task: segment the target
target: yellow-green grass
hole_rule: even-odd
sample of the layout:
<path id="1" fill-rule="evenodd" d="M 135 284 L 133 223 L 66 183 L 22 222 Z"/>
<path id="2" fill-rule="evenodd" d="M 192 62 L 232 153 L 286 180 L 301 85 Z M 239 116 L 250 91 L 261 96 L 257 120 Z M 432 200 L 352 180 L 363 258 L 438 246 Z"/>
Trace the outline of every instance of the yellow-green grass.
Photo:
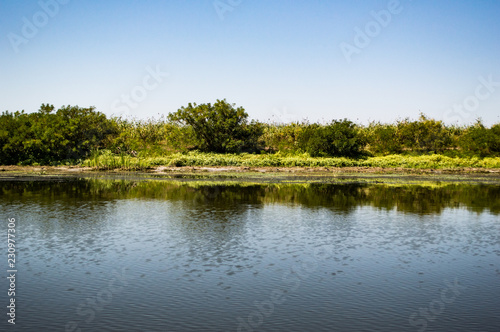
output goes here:
<path id="1" fill-rule="evenodd" d="M 192 152 L 186 153 L 177 153 L 163 156 L 149 157 L 134 157 L 127 155 L 115 155 L 108 150 L 104 150 L 83 161 L 81 165 L 101 169 L 113 169 L 120 168 L 132 170 L 143 169 L 160 166 L 235 166 L 258 167 L 370 167 L 393 168 L 434 169 L 479 168 L 500 168 L 500 157 L 488 157 L 484 158 L 472 157 L 449 157 L 441 155 L 427 155 L 417 156 L 393 155 L 355 159 L 340 157 L 311 157 L 307 154 L 298 155 L 264 154 L 223 154 Z"/>

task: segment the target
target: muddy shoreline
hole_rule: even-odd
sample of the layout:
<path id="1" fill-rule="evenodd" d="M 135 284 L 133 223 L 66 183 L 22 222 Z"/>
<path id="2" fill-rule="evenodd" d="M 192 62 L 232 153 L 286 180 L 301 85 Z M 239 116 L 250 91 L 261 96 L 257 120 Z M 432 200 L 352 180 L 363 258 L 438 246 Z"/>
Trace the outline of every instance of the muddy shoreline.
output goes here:
<path id="1" fill-rule="evenodd" d="M 15 172 L 30 173 L 35 172 L 58 173 L 63 174 L 104 172 L 112 174 L 117 172 L 121 173 L 125 172 L 132 173 L 161 173 L 182 172 L 186 173 L 199 172 L 260 172 L 264 173 L 273 172 L 300 173 L 369 173 L 396 174 L 406 173 L 419 174 L 469 174 L 473 173 L 490 174 L 496 174 L 500 176 L 500 168 L 468 168 L 464 167 L 460 168 L 438 169 L 396 168 L 368 167 L 255 167 L 233 166 L 184 166 L 180 167 L 172 166 L 164 166 L 152 167 L 142 171 L 132 171 L 118 168 L 109 170 L 97 169 L 92 167 L 70 166 L 0 166 L 0 175 L 4 172 Z"/>
<path id="2" fill-rule="evenodd" d="M 98 170 L 89 167 L 69 166 L 0 166 L 0 181 L 52 181 L 79 178 L 123 179 L 132 180 L 151 180 L 200 181 L 225 182 L 289 183 L 393 183 L 408 184 L 426 182 L 438 182 L 490 184 L 500 185 L 500 169 L 468 168 L 444 169 L 418 169 L 396 168 L 356 167 L 330 168 L 326 167 L 290 167 L 286 168 L 266 167 L 171 167 L 161 166 L 140 171 L 132 171 L 119 169 L 107 170 Z"/>

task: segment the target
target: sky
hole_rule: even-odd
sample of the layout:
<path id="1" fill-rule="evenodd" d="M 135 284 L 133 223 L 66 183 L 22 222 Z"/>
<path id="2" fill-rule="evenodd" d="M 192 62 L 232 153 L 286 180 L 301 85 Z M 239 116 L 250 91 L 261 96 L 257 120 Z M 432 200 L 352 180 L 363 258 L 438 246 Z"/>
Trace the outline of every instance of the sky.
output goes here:
<path id="1" fill-rule="evenodd" d="M 57 108 L 64 105 L 93 106 L 107 115 L 143 119 L 165 115 L 191 103 L 213 103 L 220 98 L 245 108 L 251 119 L 285 123 L 295 121 L 325 122 L 345 118 L 366 125 L 371 121 L 391 122 L 405 118 L 418 119 L 420 112 L 449 124 L 470 124 L 480 117 L 487 126 L 500 121 L 500 0 L 343 0 L 333 1 L 305 0 L 287 1 L 265 0 L 175 0 L 166 1 L 96 0 L 60 0 L 22 1 L 0 0 L 0 110 L 36 112 L 42 103 L 52 104 Z"/>

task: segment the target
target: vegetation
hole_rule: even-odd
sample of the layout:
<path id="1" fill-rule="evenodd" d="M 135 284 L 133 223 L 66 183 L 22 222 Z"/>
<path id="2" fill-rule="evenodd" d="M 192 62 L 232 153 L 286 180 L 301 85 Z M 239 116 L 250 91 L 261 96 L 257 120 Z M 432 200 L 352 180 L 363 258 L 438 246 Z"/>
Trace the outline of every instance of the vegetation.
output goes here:
<path id="1" fill-rule="evenodd" d="M 168 116 L 169 120 L 181 127 L 189 126 L 196 140 L 195 147 L 201 151 L 208 152 L 229 153 L 245 151 L 256 151 L 258 147 L 257 141 L 262 133 L 262 127 L 259 123 L 255 122 L 248 123 L 248 115 L 242 107 L 234 108 L 235 104 L 230 104 L 223 100 L 218 100 L 214 105 L 208 104 L 197 105 L 189 103 L 187 107 L 183 107 L 176 112 L 172 113 Z"/>
<path id="2" fill-rule="evenodd" d="M 104 114 L 95 111 L 93 107 L 84 108 L 65 106 L 54 112 L 54 105 L 42 104 L 38 112 L 29 114 L 22 112 L 9 113 L 5 111 L 0 117 L 0 144 L 2 148 L 0 152 L 0 164 L 6 165 L 13 164 L 55 164 L 68 161 L 75 162 L 85 157 L 93 150 L 109 146 L 109 138 L 118 133 L 116 122 L 108 119 Z"/>
<path id="3" fill-rule="evenodd" d="M 466 129 L 464 134 L 460 140 L 459 146 L 470 155 L 476 155 L 482 157 L 500 154 L 500 124 L 496 124 L 489 129 L 484 126 L 479 120 L 475 125 Z"/>
<path id="4" fill-rule="evenodd" d="M 82 163 L 83 166 L 94 167 L 101 169 L 125 168 L 131 170 L 137 170 L 150 168 L 162 165 L 167 166 L 233 166 L 256 167 L 356 167 L 407 168 L 430 169 L 469 168 L 500 168 L 500 157 L 487 157 L 483 158 L 473 157 L 449 157 L 441 155 L 422 155 L 418 156 L 398 155 L 379 156 L 353 159 L 342 157 L 312 157 L 306 153 L 299 155 L 283 155 L 279 152 L 274 154 L 250 154 L 246 153 L 236 154 L 222 154 L 195 152 L 169 154 L 165 156 L 151 157 L 136 157 L 115 155 L 108 150 L 104 150 L 94 155 Z"/>
<path id="5" fill-rule="evenodd" d="M 299 137 L 299 141 L 298 148 L 310 154 L 313 157 L 319 156 L 323 157 L 332 156 L 356 157 L 361 155 L 363 149 L 366 144 L 356 125 L 350 121 L 345 119 L 340 121 L 335 120 L 326 125 L 313 124 L 306 126 Z"/>
<path id="6" fill-rule="evenodd" d="M 161 165 L 172 166 L 261 166 L 284 167 L 294 166 L 311 167 L 406 167 L 413 168 L 500 167 L 500 123 L 488 128 L 479 121 L 470 126 L 447 126 L 443 122 L 431 119 L 422 114 L 418 120 L 403 119 L 389 124 L 374 122 L 365 127 L 344 119 L 324 124 L 301 122 L 286 124 L 262 123 L 248 120 L 248 115 L 242 107 L 238 107 L 223 100 L 218 100 L 213 104 L 190 104 L 167 116 L 156 119 L 136 120 L 117 118 L 109 118 L 92 107 L 64 106 L 56 111 L 53 105 L 43 104 L 37 112 L 31 113 L 6 111 L 0 115 L 0 165 L 49 165 L 72 164 L 102 168 L 142 169 Z"/>
<path id="7" fill-rule="evenodd" d="M 411 151 L 419 153 L 428 153 L 433 152 L 442 153 L 451 149 L 456 149 L 456 142 L 457 134 L 460 135 L 462 129 L 454 127 L 446 127 L 442 121 L 427 118 L 422 113 L 418 121 L 412 121 L 408 119 L 400 120 L 393 124 L 372 123 L 365 129 L 369 144 L 369 150 L 378 154 L 388 154 L 401 153 L 405 151 Z"/>

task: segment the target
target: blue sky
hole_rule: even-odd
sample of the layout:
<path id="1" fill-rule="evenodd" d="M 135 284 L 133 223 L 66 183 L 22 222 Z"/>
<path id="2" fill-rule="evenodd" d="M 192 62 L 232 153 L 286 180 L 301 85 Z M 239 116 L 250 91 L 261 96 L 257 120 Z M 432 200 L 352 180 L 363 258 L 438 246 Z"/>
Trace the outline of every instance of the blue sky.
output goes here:
<path id="1" fill-rule="evenodd" d="M 252 119 L 286 122 L 299 120 L 322 121 L 344 118 L 365 124 L 372 120 L 390 122 L 398 118 L 418 118 L 420 112 L 449 123 L 470 124 L 480 117 L 489 125 L 500 121 L 500 0 L 459 1 L 443 0 L 340 1 L 202 0 L 142 1 L 66 0 L 16 1 L 0 0 L 0 73 L 1 109 L 10 111 L 21 110 L 36 111 L 41 104 L 92 106 L 105 113 L 140 118 L 156 117 L 174 111 L 190 102 L 205 103 L 224 98 L 245 108 Z"/>

